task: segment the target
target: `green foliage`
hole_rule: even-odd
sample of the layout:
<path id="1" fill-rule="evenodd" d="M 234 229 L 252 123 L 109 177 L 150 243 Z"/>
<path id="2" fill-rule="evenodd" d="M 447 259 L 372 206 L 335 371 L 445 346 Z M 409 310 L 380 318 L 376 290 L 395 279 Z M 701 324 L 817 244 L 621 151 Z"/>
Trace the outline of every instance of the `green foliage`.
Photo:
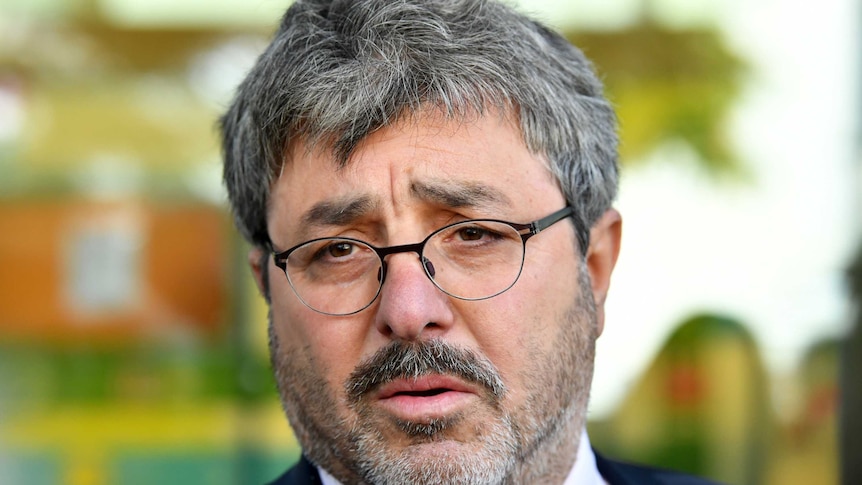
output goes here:
<path id="1" fill-rule="evenodd" d="M 570 40 L 582 48 L 596 66 L 605 83 L 608 95 L 614 104 L 620 120 L 621 132 L 620 157 L 624 163 L 635 163 L 661 144 L 681 140 L 692 148 L 708 171 L 715 174 L 739 171 L 740 165 L 729 144 L 724 128 L 728 111 L 740 90 L 740 79 L 745 65 L 727 50 L 717 32 L 712 30 L 670 30 L 649 22 L 644 22 L 632 28 L 613 32 L 578 33 L 569 36 Z"/>

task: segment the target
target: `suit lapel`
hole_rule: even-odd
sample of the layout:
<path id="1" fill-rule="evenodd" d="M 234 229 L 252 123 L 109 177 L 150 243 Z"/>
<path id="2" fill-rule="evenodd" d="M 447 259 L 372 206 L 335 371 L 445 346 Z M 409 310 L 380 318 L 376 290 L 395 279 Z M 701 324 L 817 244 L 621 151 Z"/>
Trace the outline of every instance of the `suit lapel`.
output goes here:
<path id="1" fill-rule="evenodd" d="M 270 483 L 270 485 L 322 485 L 321 479 L 315 466 L 302 455 L 299 461 L 276 480 Z"/>
<path id="2" fill-rule="evenodd" d="M 659 485 L 651 473 L 638 467 L 634 467 L 609 460 L 605 458 L 593 449 L 595 456 L 597 469 L 604 480 L 610 485 Z"/>

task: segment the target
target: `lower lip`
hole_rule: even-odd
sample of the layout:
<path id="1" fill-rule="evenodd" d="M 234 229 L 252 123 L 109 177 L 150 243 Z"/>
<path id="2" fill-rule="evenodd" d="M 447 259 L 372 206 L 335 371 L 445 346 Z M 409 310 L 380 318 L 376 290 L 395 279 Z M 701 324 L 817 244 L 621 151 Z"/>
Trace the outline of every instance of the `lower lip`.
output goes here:
<path id="1" fill-rule="evenodd" d="M 421 422 L 427 422 L 431 420 L 444 418 L 464 409 L 476 396 L 472 393 L 456 391 L 448 391 L 432 396 L 418 396 L 403 394 L 397 394 L 387 398 L 381 399 L 377 403 L 396 418 L 408 421 Z"/>

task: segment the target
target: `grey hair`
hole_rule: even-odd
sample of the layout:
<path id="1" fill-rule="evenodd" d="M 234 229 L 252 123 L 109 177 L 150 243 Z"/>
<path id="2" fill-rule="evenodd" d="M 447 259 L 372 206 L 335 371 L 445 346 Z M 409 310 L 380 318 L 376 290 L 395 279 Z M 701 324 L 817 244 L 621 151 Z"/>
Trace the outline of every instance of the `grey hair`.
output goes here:
<path id="1" fill-rule="evenodd" d="M 618 177 L 616 119 L 612 108 L 602 93 L 602 86 L 582 52 L 557 33 L 497 2 L 482 0 L 297 0 L 287 11 L 274 38 L 240 86 L 221 123 L 224 177 L 237 226 L 245 238 L 259 247 L 270 247 L 265 215 L 271 186 L 282 168 L 286 148 L 297 139 L 311 146 L 325 144 L 340 165 L 346 164 L 353 149 L 368 134 L 426 106 L 437 107 L 449 117 L 462 120 L 496 109 L 517 119 L 526 146 L 532 153 L 546 157 L 569 204 L 575 209 L 575 222 L 582 253 L 586 251 L 589 228 L 610 206 L 616 194 Z"/>

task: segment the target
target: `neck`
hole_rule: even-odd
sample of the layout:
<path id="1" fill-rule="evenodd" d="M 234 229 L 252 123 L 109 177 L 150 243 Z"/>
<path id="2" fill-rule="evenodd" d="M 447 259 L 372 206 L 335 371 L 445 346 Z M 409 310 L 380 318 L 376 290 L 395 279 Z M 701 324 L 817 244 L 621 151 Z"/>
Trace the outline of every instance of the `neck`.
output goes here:
<path id="1" fill-rule="evenodd" d="M 544 434 L 539 437 L 539 443 L 533 449 L 526 452 L 524 458 L 512 473 L 506 483 L 510 484 L 531 483 L 563 484 L 574 464 L 578 453 L 581 435 L 584 431 L 584 419 L 580 414 L 570 410 L 559 419 L 546 428 Z"/>

